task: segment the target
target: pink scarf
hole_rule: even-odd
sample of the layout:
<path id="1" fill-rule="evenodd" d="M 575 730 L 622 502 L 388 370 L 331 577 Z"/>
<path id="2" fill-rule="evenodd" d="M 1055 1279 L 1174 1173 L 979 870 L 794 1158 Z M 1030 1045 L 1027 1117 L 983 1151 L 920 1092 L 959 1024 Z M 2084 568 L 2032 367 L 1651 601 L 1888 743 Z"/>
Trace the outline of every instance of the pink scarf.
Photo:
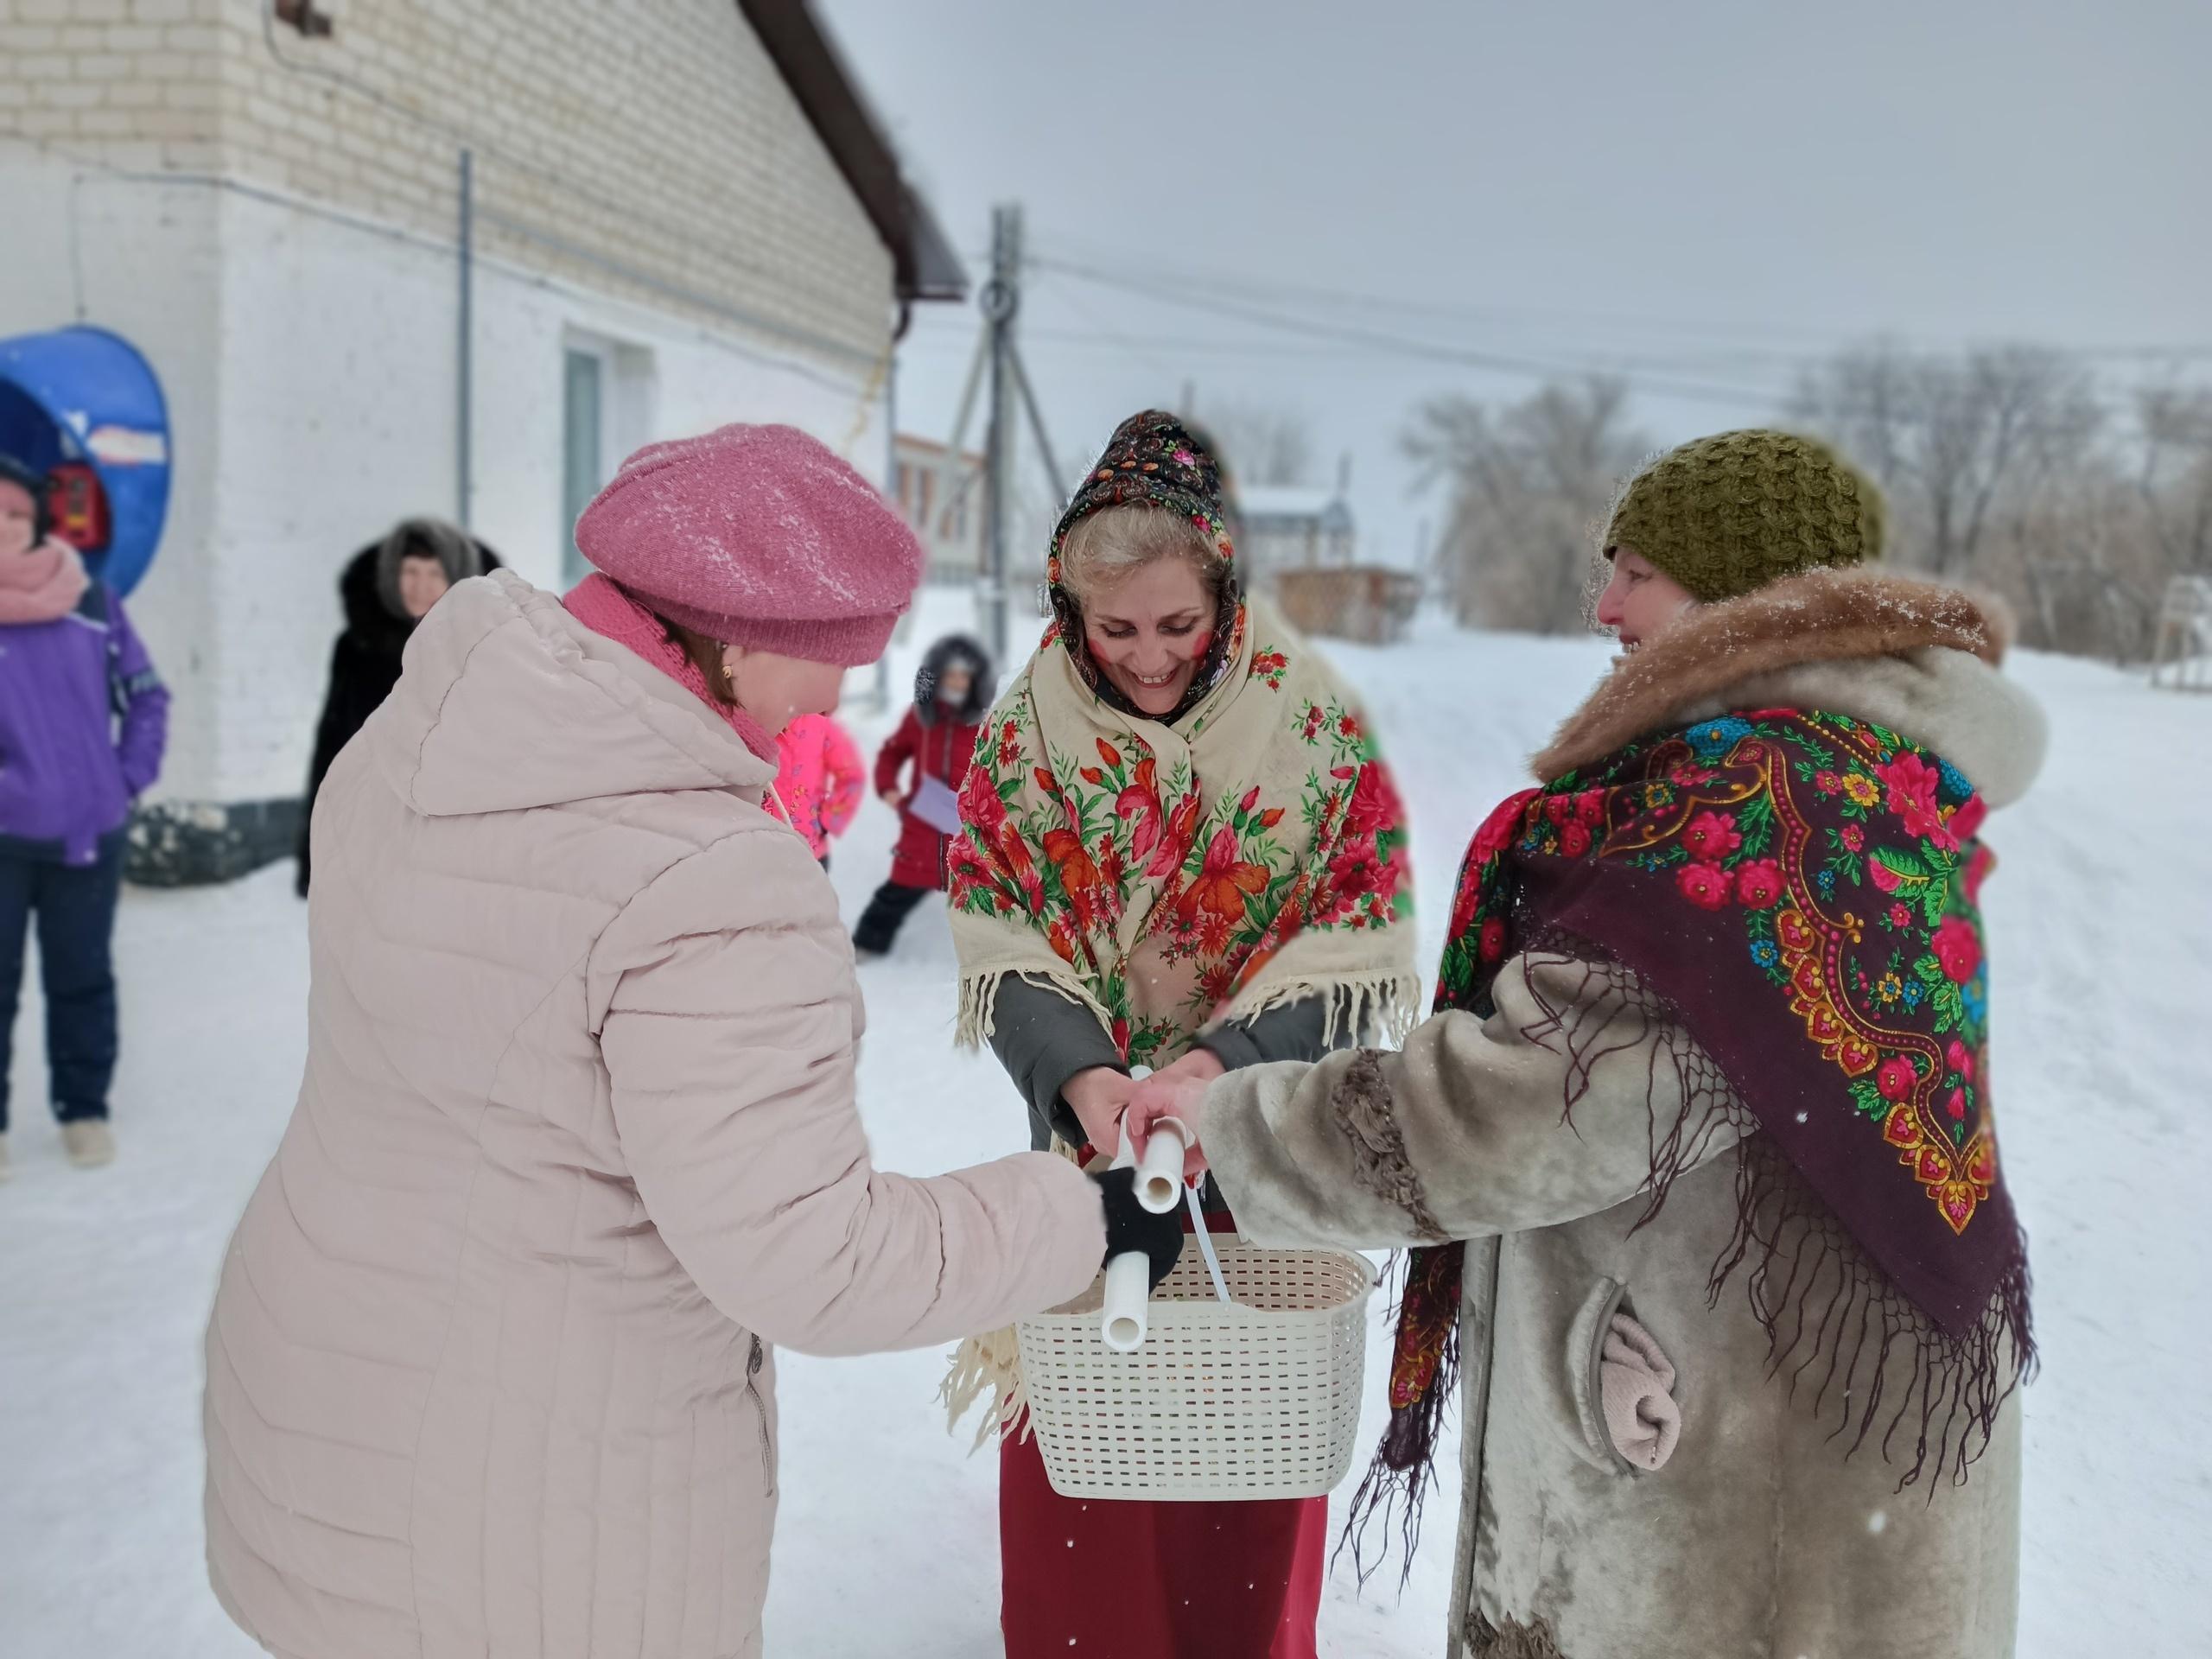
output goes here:
<path id="1" fill-rule="evenodd" d="M 669 637 L 660 620 L 603 574 L 594 573 L 565 596 L 563 607 L 594 632 L 627 648 L 689 689 L 724 721 L 756 756 L 775 766 L 781 754 L 777 740 L 742 709 L 714 696 L 703 675 L 678 644 Z"/>
<path id="2" fill-rule="evenodd" d="M 60 539 L 53 537 L 21 554 L 0 558 L 0 626 L 52 622 L 72 613 L 89 588 L 90 579 L 78 550 Z"/>

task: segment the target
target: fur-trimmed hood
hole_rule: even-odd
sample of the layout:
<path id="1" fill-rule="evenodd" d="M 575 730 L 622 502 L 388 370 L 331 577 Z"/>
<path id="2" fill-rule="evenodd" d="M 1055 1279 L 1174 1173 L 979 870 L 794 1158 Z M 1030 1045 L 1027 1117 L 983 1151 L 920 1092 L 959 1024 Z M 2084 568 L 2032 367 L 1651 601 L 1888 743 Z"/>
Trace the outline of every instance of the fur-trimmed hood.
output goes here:
<path id="1" fill-rule="evenodd" d="M 407 617 L 399 587 L 400 565 L 407 556 L 434 556 L 442 566 L 448 588 L 486 572 L 481 546 L 456 525 L 435 518 L 421 517 L 399 521 L 378 545 L 374 566 L 377 597 L 389 613 L 402 620 Z"/>
<path id="2" fill-rule="evenodd" d="M 397 658 L 414 629 L 414 620 L 407 615 L 397 594 L 397 552 L 387 554 L 388 538 L 364 545 L 350 560 L 341 573 L 338 587 L 346 628 L 363 648 Z M 467 574 L 487 575 L 504 568 L 502 561 L 486 543 L 472 537 L 475 569 Z"/>
<path id="3" fill-rule="evenodd" d="M 931 728 L 949 718 L 954 725 L 972 726 L 981 722 L 996 700 L 996 681 L 991 656 L 980 642 L 964 633 L 943 636 L 929 648 L 916 674 L 913 704 L 922 725 Z M 968 667 L 972 677 L 969 694 L 957 708 L 948 709 L 938 700 L 937 690 L 941 677 L 957 665 Z"/>
<path id="4" fill-rule="evenodd" d="M 2012 632 L 2011 615 L 2000 601 L 1897 575 L 1861 569 L 1816 571 L 1778 582 L 1742 598 L 1701 607 L 1632 653 L 1624 655 L 1531 763 L 1542 781 L 1595 761 L 1644 735 L 1738 708 L 1798 707 L 1848 715 L 1897 732 L 1943 756 L 1974 782 L 1993 808 L 2007 805 L 2024 794 L 2040 769 L 2048 729 L 2038 704 L 1999 670 Z"/>

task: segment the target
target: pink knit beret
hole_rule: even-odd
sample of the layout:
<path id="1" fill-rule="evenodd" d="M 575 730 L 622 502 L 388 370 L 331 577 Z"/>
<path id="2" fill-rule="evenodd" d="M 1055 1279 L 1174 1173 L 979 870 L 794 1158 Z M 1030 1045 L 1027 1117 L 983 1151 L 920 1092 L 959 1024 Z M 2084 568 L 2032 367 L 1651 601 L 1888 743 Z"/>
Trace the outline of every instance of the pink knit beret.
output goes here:
<path id="1" fill-rule="evenodd" d="M 661 615 L 724 643 L 842 665 L 861 665 L 880 658 L 921 575 L 922 552 L 912 531 L 867 480 L 816 439 L 790 426 L 731 424 L 695 438 L 648 445 L 630 456 L 576 522 L 575 545 L 591 564 Z"/>

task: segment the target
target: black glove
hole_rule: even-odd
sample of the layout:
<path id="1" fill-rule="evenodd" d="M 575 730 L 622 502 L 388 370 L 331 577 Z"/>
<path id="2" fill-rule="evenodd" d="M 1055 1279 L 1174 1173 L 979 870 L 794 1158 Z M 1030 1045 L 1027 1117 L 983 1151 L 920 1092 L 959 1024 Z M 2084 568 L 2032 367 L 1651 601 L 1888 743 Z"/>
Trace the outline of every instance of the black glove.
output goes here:
<path id="1" fill-rule="evenodd" d="M 1091 1174 L 1100 1186 L 1104 1207 L 1107 1236 L 1104 1262 L 1124 1252 L 1141 1251 L 1149 1258 L 1149 1284 L 1154 1288 L 1166 1277 L 1179 1258 L 1185 1237 L 1179 1211 L 1159 1215 L 1145 1210 L 1135 1197 L 1135 1170 L 1123 1166 Z"/>

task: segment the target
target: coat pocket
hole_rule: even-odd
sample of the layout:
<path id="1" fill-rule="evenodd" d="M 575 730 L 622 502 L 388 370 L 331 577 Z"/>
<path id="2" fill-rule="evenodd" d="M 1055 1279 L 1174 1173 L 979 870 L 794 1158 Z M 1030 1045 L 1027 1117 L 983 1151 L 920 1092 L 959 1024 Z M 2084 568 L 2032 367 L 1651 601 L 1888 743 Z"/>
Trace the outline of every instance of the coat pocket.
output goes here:
<path id="1" fill-rule="evenodd" d="M 766 1357 L 766 1345 L 757 1335 L 750 1335 L 750 1348 L 747 1363 L 746 1390 L 754 1403 L 759 1429 L 762 1464 L 764 1496 L 773 1497 L 776 1492 L 776 1457 L 767 1402 L 760 1381 Z"/>
<path id="2" fill-rule="evenodd" d="M 1624 1475 L 1635 1472 L 1633 1465 L 1615 1447 L 1606 1425 L 1603 1395 L 1602 1356 L 1606 1336 L 1626 1300 L 1626 1286 L 1611 1278 L 1599 1278 L 1594 1282 L 1568 1328 L 1564 1357 L 1567 1383 L 1588 1460 L 1601 1469 Z"/>
<path id="3" fill-rule="evenodd" d="M 1624 1307 L 1608 1322 L 1599 1363 L 1602 1414 L 1608 1439 L 1613 1449 L 1639 1471 L 1655 1472 L 1667 1465 L 1680 1438 L 1682 1414 L 1675 1395 L 1676 1375 L 1673 1363 L 1656 1339 Z"/>

